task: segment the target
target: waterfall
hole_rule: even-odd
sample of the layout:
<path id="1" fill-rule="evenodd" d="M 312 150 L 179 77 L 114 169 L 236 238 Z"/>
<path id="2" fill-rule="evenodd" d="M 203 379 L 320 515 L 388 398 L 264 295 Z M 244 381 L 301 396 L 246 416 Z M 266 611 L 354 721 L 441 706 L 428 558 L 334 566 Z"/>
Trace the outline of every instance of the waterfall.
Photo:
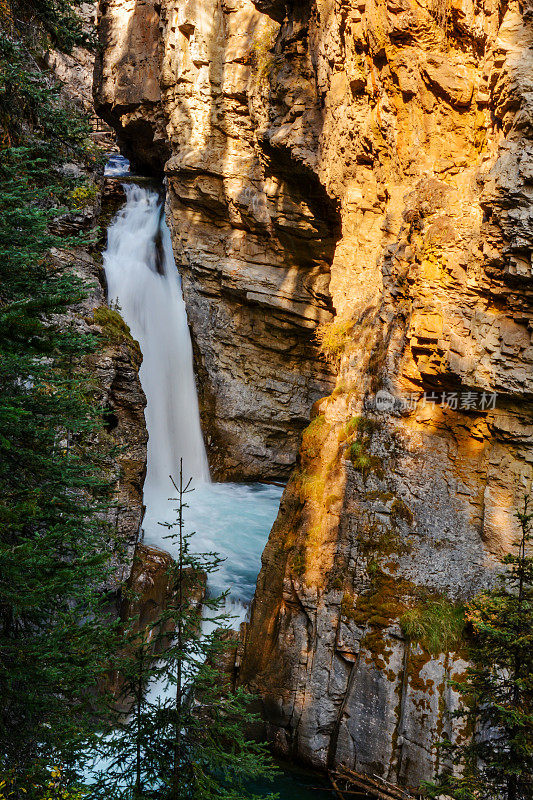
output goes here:
<path id="1" fill-rule="evenodd" d="M 159 523 L 176 521 L 175 504 L 170 498 L 176 496 L 168 475 L 176 477 L 182 457 L 185 481 L 191 478 L 196 491 L 189 499 L 185 518 L 186 532 L 195 532 L 194 549 L 198 552 L 215 551 L 226 558 L 218 572 L 210 577 L 210 589 L 218 593 L 229 589 L 236 616 L 235 626 L 244 618 L 253 593 L 263 547 L 279 506 L 281 491 L 278 487 L 254 484 L 211 483 L 201 429 L 193 368 L 192 349 L 179 277 L 173 257 L 170 233 L 164 219 L 161 199 L 156 191 L 128 182 L 125 187 L 127 201 L 110 225 L 104 261 L 110 303 L 117 302 L 123 317 L 140 345 L 143 356 L 140 378 L 147 400 L 145 415 L 149 437 L 144 499 L 146 509 L 143 526 L 146 543 L 173 552 L 173 545 L 165 536 L 167 532 Z"/>
<path id="2" fill-rule="evenodd" d="M 192 348 L 178 273 L 174 261 L 170 233 L 165 221 L 161 200 L 155 191 L 133 184 L 125 184 L 127 202 L 108 230 L 108 245 L 103 257 L 110 303 L 118 303 L 123 316 L 140 345 L 143 356 L 140 378 L 147 399 L 146 420 L 149 433 L 147 474 L 145 484 L 145 502 L 148 508 L 158 507 L 165 503 L 171 490 L 169 475 L 175 475 L 181 457 L 185 476 L 193 478 L 196 485 L 209 481 L 208 463 L 202 436 L 193 368 Z"/>

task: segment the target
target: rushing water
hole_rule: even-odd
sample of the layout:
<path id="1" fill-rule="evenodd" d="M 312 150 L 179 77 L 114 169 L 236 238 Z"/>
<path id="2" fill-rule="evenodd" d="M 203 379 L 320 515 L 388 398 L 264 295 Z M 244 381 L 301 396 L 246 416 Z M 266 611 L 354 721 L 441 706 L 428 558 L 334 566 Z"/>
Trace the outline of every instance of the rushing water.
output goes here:
<path id="1" fill-rule="evenodd" d="M 190 546 L 198 552 L 216 551 L 225 559 L 219 571 L 209 581 L 214 592 L 230 590 L 230 609 L 236 625 L 245 618 L 260 565 L 260 557 L 279 505 L 281 490 L 277 487 L 261 484 L 248 485 L 211 482 L 201 429 L 193 368 L 192 349 L 179 277 L 174 261 L 169 230 L 165 222 L 160 195 L 151 189 L 128 182 L 125 186 L 127 201 L 110 226 L 104 261 L 110 303 L 117 303 L 126 322 L 140 345 L 143 355 L 140 378 L 147 399 L 146 420 L 149 435 L 147 472 L 144 494 L 146 512 L 143 525 L 145 542 L 172 551 L 172 546 L 163 537 L 169 532 L 158 523 L 175 520 L 173 490 L 169 475 L 176 477 L 181 457 L 185 479 L 192 478 L 195 492 L 187 497 L 186 530 L 196 533 Z M 332 795 L 310 791 L 306 786 L 319 780 L 293 771 L 282 774 L 274 789 L 280 793 L 280 800 L 319 800 Z M 115 175 L 121 169 L 119 158 L 109 167 Z M 264 787 L 265 793 L 273 790 L 271 784 Z"/>
<path id="2" fill-rule="evenodd" d="M 192 349 L 178 273 L 174 262 L 170 235 L 157 191 L 133 184 L 125 184 L 127 202 L 109 228 L 104 262 L 110 303 L 118 303 L 123 316 L 140 345 L 143 355 L 140 379 L 147 398 L 146 421 L 149 434 L 147 472 L 144 490 L 146 512 L 143 526 L 146 543 L 169 549 L 169 541 L 162 538 L 168 533 L 159 523 L 173 520 L 175 504 L 168 499 L 175 494 L 169 476 L 177 477 L 177 470 L 181 457 L 185 479 L 191 478 L 196 491 L 188 497 L 189 508 L 185 513 L 187 530 L 196 532 L 192 545 L 196 551 L 218 551 L 226 560 L 211 583 L 216 592 L 230 587 L 232 597 L 246 605 L 251 599 L 260 563 L 260 556 L 279 505 L 280 489 L 272 486 L 218 483 L 211 483 L 200 423 L 193 368 Z"/>

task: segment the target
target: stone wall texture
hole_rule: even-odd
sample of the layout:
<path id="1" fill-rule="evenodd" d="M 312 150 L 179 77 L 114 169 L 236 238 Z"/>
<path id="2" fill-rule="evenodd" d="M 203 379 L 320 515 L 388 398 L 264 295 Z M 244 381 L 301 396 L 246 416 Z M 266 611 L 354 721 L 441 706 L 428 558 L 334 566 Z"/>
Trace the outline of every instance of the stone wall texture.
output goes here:
<path id="1" fill-rule="evenodd" d="M 95 405 L 102 409 L 104 417 L 104 430 L 97 435 L 101 438 L 93 443 L 97 449 L 100 441 L 108 455 L 102 466 L 113 485 L 114 496 L 106 517 L 110 531 L 111 568 L 107 588 L 112 592 L 120 592 L 131 573 L 136 545 L 139 539 L 144 512 L 143 487 L 146 470 L 148 436 L 144 416 L 146 400 L 138 374 L 143 359 L 137 342 L 132 339 L 127 328 L 124 336 L 110 335 L 105 323 L 108 310 L 105 287 L 105 277 L 98 248 L 81 246 L 62 250 L 53 250 L 52 255 L 57 264 L 74 273 L 82 280 L 86 290 L 86 297 L 77 304 L 70 307 L 64 322 L 85 333 L 100 335 L 100 346 L 86 358 L 88 368 L 93 376 L 93 396 Z M 93 202 L 84 209 L 64 214 L 56 223 L 59 232 L 66 237 L 95 232 L 96 226 L 110 214 L 109 201 L 104 200 L 104 210 L 101 206 L 102 191 L 98 191 Z M 82 173 L 76 164 L 68 164 L 64 168 L 78 176 Z M 97 176 L 87 174 L 87 180 Z"/>
<path id="2" fill-rule="evenodd" d="M 266 49 L 278 26 L 261 15 L 251 3 L 221 6 L 216 2 L 162 5 L 121 1 L 100 4 L 100 34 L 103 55 L 96 72 L 96 108 L 117 129 L 121 143 L 141 167 L 164 171 L 167 181 L 167 210 L 186 301 L 196 358 L 201 412 L 214 477 L 245 479 L 278 479 L 288 477 L 312 404 L 334 388 L 332 369 L 318 358 L 313 334 L 317 324 L 331 319 L 334 310 L 329 291 L 330 269 L 340 231 L 340 217 L 337 200 L 330 197 L 310 164 L 293 160 L 284 144 L 280 159 L 260 132 L 260 123 L 247 86 L 255 79 L 251 61 L 255 41 L 263 42 L 260 59 L 270 58 Z"/>
<path id="3" fill-rule="evenodd" d="M 51 49 L 45 54 L 45 62 L 54 75 L 61 82 L 63 97 L 74 103 L 83 112 L 92 115 L 94 111 L 92 95 L 94 64 L 94 54 L 85 48 L 75 47 L 70 54 Z M 82 20 L 84 29 L 87 33 L 93 31 L 96 20 L 97 5 L 95 0 L 89 0 L 89 2 L 82 2 L 78 8 L 78 13 Z"/>
<path id="4" fill-rule="evenodd" d="M 512 545 L 516 530 L 514 511 L 531 482 L 533 459 L 533 205 L 533 11 L 532 4 L 491 0 L 316 0 L 286 5 L 276 0 L 100 0 L 101 55 L 96 68 L 96 105 L 138 163 L 167 176 L 167 208 L 193 336 L 204 427 L 216 476 L 271 479 L 291 476 L 263 558 L 241 673 L 263 698 L 268 733 L 280 751 L 325 768 L 339 763 L 414 788 L 440 765 L 434 746 L 443 733 L 462 734 L 446 713 L 458 703 L 447 679 L 465 669 L 460 642 L 443 636 L 440 643 L 408 639 L 400 622 L 408 611 L 423 615 L 440 603 L 444 615 L 492 580 L 498 560 Z M 326 353 L 318 355 L 314 333 L 319 324 Z"/>

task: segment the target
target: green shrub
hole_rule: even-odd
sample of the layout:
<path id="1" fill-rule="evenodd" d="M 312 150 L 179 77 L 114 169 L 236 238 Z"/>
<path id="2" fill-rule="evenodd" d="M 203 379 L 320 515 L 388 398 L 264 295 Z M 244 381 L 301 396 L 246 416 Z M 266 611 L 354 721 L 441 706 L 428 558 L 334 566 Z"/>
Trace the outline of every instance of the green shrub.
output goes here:
<path id="1" fill-rule="evenodd" d="M 69 194 L 69 204 L 73 207 L 80 210 L 85 208 L 93 204 L 97 196 L 98 191 L 96 184 L 88 182 L 73 189 Z"/>
<path id="2" fill-rule="evenodd" d="M 382 461 L 380 457 L 372 454 L 369 450 L 369 441 L 367 437 L 364 439 L 357 439 L 349 445 L 346 451 L 347 456 L 356 470 L 360 472 L 365 482 L 370 472 L 374 472 L 379 479 L 383 478 L 384 474 Z"/>

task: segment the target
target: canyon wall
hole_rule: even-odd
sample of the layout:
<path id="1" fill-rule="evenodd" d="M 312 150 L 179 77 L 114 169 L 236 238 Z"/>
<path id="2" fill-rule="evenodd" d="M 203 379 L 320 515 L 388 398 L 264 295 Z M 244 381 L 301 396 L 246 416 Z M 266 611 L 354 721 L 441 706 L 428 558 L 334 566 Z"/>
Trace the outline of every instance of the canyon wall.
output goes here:
<path id="1" fill-rule="evenodd" d="M 87 295 L 81 302 L 71 307 L 65 318 L 65 327 L 72 326 L 79 331 L 100 336 L 100 346 L 86 358 L 87 366 L 94 378 L 93 393 L 95 405 L 103 411 L 105 427 L 95 444 L 97 453 L 101 442 L 103 453 L 107 453 L 101 467 L 110 479 L 114 492 L 113 501 L 107 513 L 110 534 L 111 574 L 107 587 L 111 593 L 119 592 L 130 576 L 144 512 L 143 489 L 146 466 L 148 436 L 144 416 L 146 401 L 140 382 L 139 374 L 142 358 L 138 345 L 117 312 L 107 306 L 104 275 L 99 244 L 95 247 L 81 246 L 53 251 L 52 255 L 57 265 L 76 274 L 86 286 Z M 102 194 L 99 186 L 93 198 L 82 208 L 63 214 L 55 223 L 58 232 L 66 237 L 95 233 L 96 226 L 114 211 L 108 207 L 113 199 L 101 202 Z M 66 164 L 63 169 L 79 176 L 81 171 L 78 164 Z M 97 175 L 85 174 L 87 180 L 98 180 Z"/>
<path id="2" fill-rule="evenodd" d="M 113 486 L 113 499 L 106 516 L 110 531 L 109 546 L 111 555 L 110 574 L 106 587 L 117 602 L 116 613 L 120 613 L 120 595 L 125 583 L 132 579 L 132 571 L 144 513 L 143 487 L 146 470 L 148 436 L 144 415 L 146 400 L 138 375 L 142 360 L 139 346 L 118 313 L 107 306 L 106 281 L 102 263 L 102 252 L 105 248 L 107 226 L 118 209 L 125 201 L 124 189 L 112 179 L 102 179 L 101 170 L 93 171 L 85 164 L 77 160 L 62 164 L 63 173 L 85 185 L 88 190 L 78 195 L 70 211 L 58 217 L 55 223 L 57 232 L 66 238 L 85 234 L 93 243 L 54 251 L 53 257 L 59 267 L 75 273 L 86 287 L 87 296 L 80 303 L 71 307 L 65 319 L 65 325 L 100 336 L 100 345 L 87 358 L 88 367 L 94 377 L 94 404 L 103 410 L 105 426 L 95 447 L 101 443 L 103 452 L 111 451 L 102 466 Z M 68 106 L 73 105 L 84 115 L 94 116 L 93 93 L 94 52 L 76 46 L 69 54 L 50 49 L 45 53 L 44 62 L 60 85 L 62 101 Z M 78 11 L 86 34 L 94 33 L 97 7 L 95 0 L 80 3 Z M 96 155 L 98 146 L 116 150 L 112 131 L 101 130 L 91 134 Z M 144 551 L 141 546 L 136 555 L 142 559 Z"/>
<path id="3" fill-rule="evenodd" d="M 277 480 L 288 476 L 313 403 L 333 389 L 332 369 L 319 360 L 313 334 L 318 323 L 329 321 L 334 311 L 329 291 L 330 267 L 341 228 L 336 200 L 329 197 L 310 163 L 294 162 L 289 153 L 278 158 L 266 141 L 258 140 L 257 122 L 246 90 L 253 71 L 248 63 L 254 36 L 272 35 L 266 21 L 250 3 L 222 7 L 216 2 L 184 5 L 155 3 L 123 1 L 100 4 L 100 35 L 103 59 L 96 65 L 96 110 L 116 128 L 124 150 L 142 167 L 165 172 L 168 193 L 167 216 L 172 232 L 176 259 L 180 269 L 196 359 L 200 406 L 213 477 Z"/>
<path id="4" fill-rule="evenodd" d="M 100 0 L 101 56 L 96 68 L 96 106 L 140 165 L 167 176 L 167 207 L 194 343 L 203 420 L 216 476 L 274 479 L 291 471 L 304 422 L 313 411 L 263 559 L 240 676 L 262 696 L 269 735 L 279 751 L 322 767 L 340 763 L 415 788 L 439 766 L 435 743 L 445 731 L 453 737 L 462 731 L 446 713 L 458 703 L 447 679 L 464 669 L 457 604 L 491 581 L 498 559 L 511 547 L 516 531 L 514 511 L 531 484 L 533 456 L 533 276 L 533 33 L 531 5 L 493 0 L 344 0 L 292 3 L 238 0 Z M 318 355 L 313 335 L 318 323 L 323 355 Z"/>
<path id="5" fill-rule="evenodd" d="M 94 114 L 92 95 L 94 64 L 94 54 L 84 47 L 73 47 L 71 54 L 51 49 L 45 55 L 45 63 L 61 83 L 63 97 L 73 103 L 82 111 L 90 115 Z M 95 0 L 80 3 L 78 10 L 78 14 L 82 21 L 84 32 L 89 35 L 94 29 L 97 9 Z"/>

